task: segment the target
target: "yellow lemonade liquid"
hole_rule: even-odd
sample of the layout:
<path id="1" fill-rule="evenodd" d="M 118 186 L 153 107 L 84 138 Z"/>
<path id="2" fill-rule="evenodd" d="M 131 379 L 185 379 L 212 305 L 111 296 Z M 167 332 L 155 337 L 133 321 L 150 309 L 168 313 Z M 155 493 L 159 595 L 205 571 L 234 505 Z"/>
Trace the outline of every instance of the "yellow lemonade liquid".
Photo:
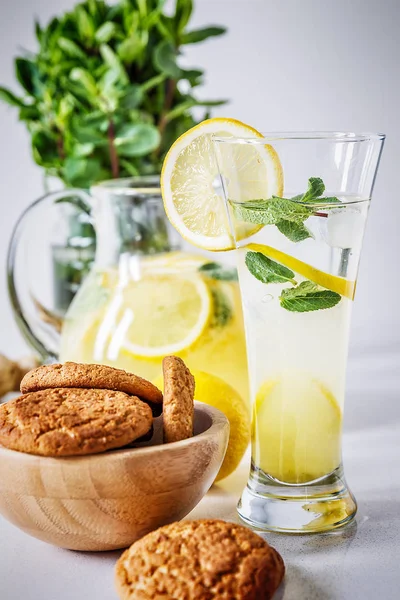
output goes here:
<path id="1" fill-rule="evenodd" d="M 277 481 L 289 484 L 303 484 L 319 479 L 334 471 L 341 463 L 342 418 L 345 389 L 345 369 L 353 289 L 351 283 L 344 279 L 331 277 L 313 269 L 312 276 L 320 278 L 321 274 L 330 279 L 327 284 L 343 287 L 344 293 L 339 303 L 331 309 L 306 312 L 293 312 L 282 308 L 279 300 L 284 290 L 290 287 L 291 283 L 263 283 L 254 278 L 244 263 L 248 250 L 259 251 L 264 248 L 260 245 L 250 245 L 239 250 L 239 271 L 242 285 L 246 292 L 243 296 L 244 311 L 247 316 L 246 322 L 249 360 L 251 367 L 250 379 L 251 395 L 253 400 L 252 417 L 252 458 L 254 466 Z M 291 255 L 283 255 L 291 266 L 298 285 L 309 278 L 295 271 L 296 261 Z M 271 252 L 271 248 L 264 246 L 267 252 Z"/>
<path id="2" fill-rule="evenodd" d="M 121 257 L 119 267 L 93 271 L 84 282 L 69 310 L 63 326 L 60 359 L 88 363 L 101 363 L 130 371 L 152 381 L 160 375 L 162 359 L 167 353 L 181 356 L 191 370 L 200 370 L 219 377 L 227 382 L 248 402 L 248 383 L 246 351 L 242 312 L 238 282 L 233 278 L 202 268 L 207 261 L 201 257 L 179 252 L 175 252 L 149 257 Z"/>

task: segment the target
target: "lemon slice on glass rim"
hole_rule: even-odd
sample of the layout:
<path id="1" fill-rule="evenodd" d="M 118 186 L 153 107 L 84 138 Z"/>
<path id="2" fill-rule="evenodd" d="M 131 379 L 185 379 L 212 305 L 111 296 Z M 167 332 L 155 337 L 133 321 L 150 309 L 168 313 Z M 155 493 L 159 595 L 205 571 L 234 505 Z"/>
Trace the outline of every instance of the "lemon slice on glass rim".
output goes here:
<path id="1" fill-rule="evenodd" d="M 161 175 L 161 190 L 167 215 L 171 223 L 186 241 L 204 249 L 215 251 L 228 250 L 235 248 L 234 239 L 229 225 L 228 212 L 219 187 L 220 180 L 218 168 L 212 140 L 213 136 L 248 138 L 263 138 L 262 134 L 253 128 L 237 120 L 225 118 L 214 118 L 202 122 L 185 133 L 172 145 L 165 158 Z M 283 180 L 282 169 L 278 156 L 272 147 L 261 143 L 247 144 L 232 144 L 230 148 L 231 157 L 237 170 L 240 183 L 240 201 L 283 194 Z M 240 239 L 250 236 L 261 227 L 247 224 L 239 234 Z M 241 165 L 246 173 L 246 178 L 240 177 Z"/>

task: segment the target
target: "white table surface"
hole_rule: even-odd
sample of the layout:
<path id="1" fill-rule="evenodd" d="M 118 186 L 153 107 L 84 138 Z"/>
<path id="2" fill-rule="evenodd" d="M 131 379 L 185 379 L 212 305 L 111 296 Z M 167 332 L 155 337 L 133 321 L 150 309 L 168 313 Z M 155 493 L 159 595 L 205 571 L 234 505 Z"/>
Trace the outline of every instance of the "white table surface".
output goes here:
<path id="1" fill-rule="evenodd" d="M 359 507 L 356 523 L 338 532 L 320 535 L 292 536 L 266 533 L 265 538 L 281 552 L 287 567 L 285 582 L 275 596 L 276 600 L 398 600 L 400 596 L 400 362 L 398 354 L 373 359 L 353 362 L 350 376 L 345 421 L 344 448 L 344 461 L 347 480 L 357 499 Z M 79 553 L 53 547 L 26 535 L 0 517 L 0 600 L 116 600 L 113 583 L 113 571 L 119 552 L 97 553 Z M 235 474 L 213 487 L 188 518 L 222 518 L 228 520 L 237 520 L 235 505 L 247 478 L 248 464 L 245 460 Z"/>

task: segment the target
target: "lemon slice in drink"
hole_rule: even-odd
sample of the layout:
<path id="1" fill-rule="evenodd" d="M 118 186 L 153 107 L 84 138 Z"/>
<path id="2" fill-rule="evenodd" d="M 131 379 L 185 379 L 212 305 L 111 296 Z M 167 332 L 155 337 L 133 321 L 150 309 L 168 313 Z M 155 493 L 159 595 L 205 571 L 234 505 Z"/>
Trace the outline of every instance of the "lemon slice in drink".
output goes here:
<path id="1" fill-rule="evenodd" d="M 166 156 L 161 175 L 161 189 L 166 212 L 171 223 L 186 240 L 199 247 L 210 250 L 228 250 L 234 248 L 234 241 L 229 225 L 226 206 L 218 187 L 219 173 L 212 141 L 212 135 L 248 138 L 262 138 L 262 134 L 251 127 L 234 119 L 216 118 L 204 121 L 181 136 L 172 146 Z M 257 198 L 270 198 L 273 194 L 282 195 L 283 185 L 282 169 L 277 155 L 272 146 L 261 144 L 233 144 L 230 149 L 230 160 L 237 172 L 237 180 L 239 200 L 244 201 Z M 261 226 L 243 225 L 239 237 L 244 238 L 258 230 Z"/>
<path id="2" fill-rule="evenodd" d="M 246 249 L 261 253 L 271 259 L 276 261 L 292 270 L 296 273 L 304 277 L 325 288 L 335 292 L 352 300 L 354 299 L 356 282 L 351 280 L 322 271 L 296 258 L 267 245 L 251 243 L 246 245 Z"/>
<path id="3" fill-rule="evenodd" d="M 322 383 L 306 374 L 288 373 L 278 379 L 265 382 L 258 391 L 254 407 L 252 430 L 253 440 L 258 440 L 253 449 L 253 460 L 263 471 L 282 482 L 291 483 L 305 483 L 331 473 L 341 462 L 341 434 L 342 416 L 341 411 L 334 397 Z"/>
<path id="4" fill-rule="evenodd" d="M 210 319 L 212 308 L 212 300 L 208 287 L 200 276 L 196 274 L 179 275 L 175 274 L 153 275 L 132 283 L 124 290 L 123 303 L 119 311 L 118 322 L 115 335 L 123 335 L 121 352 L 139 357 L 154 358 L 176 353 L 188 348 L 200 338 Z"/>

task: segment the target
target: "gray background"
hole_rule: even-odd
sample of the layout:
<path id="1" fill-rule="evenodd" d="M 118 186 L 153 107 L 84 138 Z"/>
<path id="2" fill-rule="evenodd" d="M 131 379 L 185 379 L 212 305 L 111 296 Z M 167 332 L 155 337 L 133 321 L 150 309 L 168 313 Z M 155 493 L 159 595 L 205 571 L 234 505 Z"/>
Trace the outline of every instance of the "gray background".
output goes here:
<path id="1" fill-rule="evenodd" d="M 243 120 L 262 130 L 361 130 L 384 131 L 388 136 L 378 178 L 365 241 L 354 313 L 350 363 L 352 376 L 361 382 L 364 369 L 378 368 L 375 356 L 379 350 L 379 363 L 390 361 L 396 374 L 399 363 L 400 340 L 399 279 L 399 229 L 400 203 L 396 193 L 400 155 L 400 108 L 399 49 L 400 2 L 396 0 L 284 0 L 280 2 L 269 0 L 197 0 L 193 26 L 213 23 L 226 25 L 230 30 L 226 37 L 187 47 L 185 60 L 188 64 L 204 66 L 207 70 L 206 84 L 200 93 L 209 98 L 232 98 L 230 105 L 214 112 Z M 15 357 L 26 352 L 26 347 L 13 321 L 6 290 L 4 265 L 11 229 L 22 210 L 43 192 L 42 172 L 31 159 L 27 133 L 17 121 L 16 111 L 0 104 L 0 274 L 0 351 Z M 1 0 L 0 17 L 0 83 L 15 88 L 12 59 L 19 47 L 34 48 L 33 19 L 35 15 L 44 23 L 54 14 L 73 6 L 73 0 Z"/>

